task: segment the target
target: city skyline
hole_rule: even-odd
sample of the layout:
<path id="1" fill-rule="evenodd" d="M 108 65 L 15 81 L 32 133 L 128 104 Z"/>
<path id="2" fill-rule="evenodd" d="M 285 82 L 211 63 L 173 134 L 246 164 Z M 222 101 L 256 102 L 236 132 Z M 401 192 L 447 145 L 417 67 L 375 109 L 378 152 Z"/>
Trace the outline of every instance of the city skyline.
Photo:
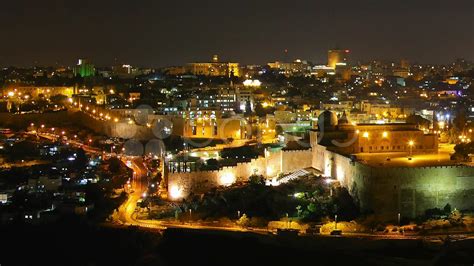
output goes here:
<path id="1" fill-rule="evenodd" d="M 98 0 L 64 1 L 16 0 L 3 2 L 0 9 L 0 233 L 2 240 L 0 265 L 302 265 L 310 263 L 329 265 L 471 265 L 474 260 L 474 44 L 474 0 L 326 1 L 303 0 L 215 1 Z"/>
<path id="2" fill-rule="evenodd" d="M 233 61 L 249 64 L 269 62 L 276 60 L 289 61 L 298 58 L 318 63 L 326 62 L 327 50 L 337 47 L 351 49 L 351 62 L 374 60 L 392 60 L 407 59 L 412 62 L 440 64 L 450 63 L 459 57 L 473 60 L 474 56 L 470 50 L 474 43 L 472 32 L 474 26 L 470 18 L 474 10 L 474 3 L 462 0 L 446 4 L 441 1 L 420 1 L 397 5 L 372 1 L 357 2 L 339 1 L 335 3 L 307 3 L 299 2 L 290 4 L 279 1 L 252 3 L 243 1 L 235 5 L 213 1 L 202 3 L 155 3 L 147 0 L 139 5 L 116 1 L 65 3 L 56 2 L 46 4 L 25 0 L 6 3 L 0 12 L 0 28 L 7 38 L 0 45 L 0 66 L 73 65 L 79 57 L 89 58 L 98 65 L 112 65 L 116 62 L 151 67 L 178 65 L 195 61 L 204 61 L 214 54 L 220 54 L 223 61 Z"/>

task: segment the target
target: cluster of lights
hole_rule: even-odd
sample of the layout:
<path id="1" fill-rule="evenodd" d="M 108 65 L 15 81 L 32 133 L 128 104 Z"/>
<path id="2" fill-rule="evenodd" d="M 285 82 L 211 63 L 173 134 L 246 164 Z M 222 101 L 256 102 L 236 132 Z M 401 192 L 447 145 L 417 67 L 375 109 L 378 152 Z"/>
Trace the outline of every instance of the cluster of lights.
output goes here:
<path id="1" fill-rule="evenodd" d="M 471 141 L 472 140 L 465 135 L 460 135 L 459 138 L 462 143 L 470 143 Z"/>
<path id="2" fill-rule="evenodd" d="M 244 86 L 249 87 L 260 87 L 261 85 L 261 81 L 257 80 L 252 80 L 248 79 L 243 82 L 243 84 Z"/>
<path id="3" fill-rule="evenodd" d="M 101 112 L 100 114 L 99 112 L 99 118 L 103 120 L 113 120 L 114 122 L 118 122 L 119 120 L 118 118 L 114 118 L 109 115 L 110 114 L 105 114 Z M 85 109 L 86 111 L 90 112 L 95 115 L 98 111 L 96 109 L 92 109 L 92 112 L 91 109 L 89 106 L 86 106 Z M 77 107 L 78 105 L 81 108 L 84 106 L 81 104 L 76 103 L 78 102 L 73 102 L 71 98 L 70 101 L 73 105 Z"/>

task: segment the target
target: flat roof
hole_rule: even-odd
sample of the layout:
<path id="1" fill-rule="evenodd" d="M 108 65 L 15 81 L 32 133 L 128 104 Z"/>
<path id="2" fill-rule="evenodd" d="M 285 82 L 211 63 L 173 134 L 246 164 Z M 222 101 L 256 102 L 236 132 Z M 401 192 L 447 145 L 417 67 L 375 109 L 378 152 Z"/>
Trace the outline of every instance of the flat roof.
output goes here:
<path id="1" fill-rule="evenodd" d="M 414 154 L 410 157 L 408 152 L 373 153 L 360 153 L 354 154 L 359 162 L 375 167 L 418 167 L 441 166 L 450 166 L 459 165 L 459 163 L 455 161 L 450 160 L 451 153 L 454 153 L 454 144 L 439 144 L 439 151 L 436 153 Z M 411 157 L 411 160 L 408 158 Z"/>

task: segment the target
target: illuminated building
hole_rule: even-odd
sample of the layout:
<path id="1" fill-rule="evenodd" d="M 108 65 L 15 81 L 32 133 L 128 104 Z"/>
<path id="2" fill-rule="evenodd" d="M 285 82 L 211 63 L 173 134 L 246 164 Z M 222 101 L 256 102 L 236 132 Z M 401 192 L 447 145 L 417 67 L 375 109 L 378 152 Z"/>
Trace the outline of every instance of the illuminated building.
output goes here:
<path id="1" fill-rule="evenodd" d="M 191 138 L 225 139 L 231 138 L 234 139 L 246 139 L 251 134 L 249 126 L 243 118 L 238 116 L 230 117 L 223 117 L 222 112 L 213 110 L 196 110 L 194 111 L 187 111 L 182 113 L 182 117 L 184 122 L 183 136 Z"/>
<path id="2" fill-rule="evenodd" d="M 349 50 L 342 50 L 336 49 L 334 50 L 329 50 L 328 53 L 328 66 L 334 69 L 336 69 L 336 65 L 337 66 L 347 65 L 348 61 L 348 58 Z"/>
<path id="3" fill-rule="evenodd" d="M 327 75 L 335 75 L 335 69 L 328 66 L 322 65 L 317 65 L 312 68 L 311 75 L 318 77 L 323 77 Z"/>
<path id="4" fill-rule="evenodd" d="M 5 95 L 17 97 L 23 97 L 27 95 L 33 99 L 38 97 L 41 95 L 46 98 L 56 95 L 64 95 L 70 98 L 74 93 L 74 87 L 58 86 L 10 86 L 2 90 L 2 94 Z"/>
<path id="5" fill-rule="evenodd" d="M 313 141 L 318 140 L 318 144 L 325 146 L 334 151 L 343 154 L 372 153 L 388 153 L 397 152 L 436 153 L 438 149 L 438 137 L 434 134 L 426 134 L 421 130 L 417 129 L 416 125 L 404 123 L 390 124 L 352 124 L 345 113 L 339 118 L 332 111 L 323 111 L 318 118 L 318 129 L 312 132 L 313 137 Z"/>
<path id="6" fill-rule="evenodd" d="M 268 63 L 267 65 L 272 69 L 278 70 L 278 73 L 287 76 L 296 76 L 309 74 L 311 70 L 311 68 L 308 63 L 309 62 L 302 60 L 298 59 L 292 62 L 281 62 L 277 61 Z"/>
<path id="7" fill-rule="evenodd" d="M 227 88 L 211 89 L 200 94 L 193 98 L 189 99 L 189 108 L 193 110 L 204 110 L 202 109 L 211 110 L 218 110 L 227 113 L 232 113 L 240 111 L 245 111 L 248 102 L 252 111 L 254 107 L 254 101 L 252 91 L 251 89 L 236 87 L 231 88 Z"/>
<path id="8" fill-rule="evenodd" d="M 78 63 L 74 68 L 74 75 L 77 76 L 86 77 L 90 77 L 95 75 L 95 66 L 92 64 L 87 61 L 89 60 L 84 59 L 80 59 L 79 58 Z"/>
<path id="9" fill-rule="evenodd" d="M 239 63 L 225 62 L 219 62 L 217 55 L 214 55 L 212 62 L 207 62 L 189 63 L 186 68 L 187 68 L 188 72 L 194 75 L 213 76 L 225 76 L 229 77 L 233 76 L 238 77 L 240 76 L 240 72 Z"/>

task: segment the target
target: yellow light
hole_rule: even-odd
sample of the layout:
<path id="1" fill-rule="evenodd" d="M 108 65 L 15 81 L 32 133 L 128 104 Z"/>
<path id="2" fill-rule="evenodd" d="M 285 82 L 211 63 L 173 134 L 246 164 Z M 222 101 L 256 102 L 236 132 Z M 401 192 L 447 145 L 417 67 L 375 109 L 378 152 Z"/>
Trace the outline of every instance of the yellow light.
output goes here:
<path id="1" fill-rule="evenodd" d="M 117 117 L 116 119 L 115 117 L 114 122 L 118 122 L 119 121 Z"/>
<path id="2" fill-rule="evenodd" d="M 340 166 L 339 165 L 336 169 L 337 180 L 341 182 L 343 182 L 345 178 L 345 174 L 343 168 Z"/>
<path id="3" fill-rule="evenodd" d="M 413 146 L 414 145 L 414 141 L 412 140 L 410 140 L 408 144 L 410 145 L 408 146 Z"/>
<path id="4" fill-rule="evenodd" d="M 170 197 L 173 199 L 178 199 L 182 198 L 182 191 L 177 185 L 173 185 L 170 187 L 169 194 L 170 192 Z"/>
<path id="5" fill-rule="evenodd" d="M 369 133 L 368 132 L 364 132 L 363 135 L 364 138 L 369 138 Z"/>
<path id="6" fill-rule="evenodd" d="M 388 132 L 384 131 L 382 134 L 383 138 L 387 138 L 388 136 Z"/>
<path id="7" fill-rule="evenodd" d="M 12 97 L 13 95 L 14 97 L 14 92 L 10 92 L 12 91 L 8 92 L 8 96 Z"/>
<path id="8" fill-rule="evenodd" d="M 267 176 L 271 176 L 274 175 L 274 170 L 272 166 L 267 166 L 266 171 Z"/>
<path id="9" fill-rule="evenodd" d="M 225 173 L 220 177 L 220 181 L 221 185 L 225 186 L 229 186 L 233 184 L 236 180 L 235 175 L 233 173 L 227 172 L 229 173 Z"/>

